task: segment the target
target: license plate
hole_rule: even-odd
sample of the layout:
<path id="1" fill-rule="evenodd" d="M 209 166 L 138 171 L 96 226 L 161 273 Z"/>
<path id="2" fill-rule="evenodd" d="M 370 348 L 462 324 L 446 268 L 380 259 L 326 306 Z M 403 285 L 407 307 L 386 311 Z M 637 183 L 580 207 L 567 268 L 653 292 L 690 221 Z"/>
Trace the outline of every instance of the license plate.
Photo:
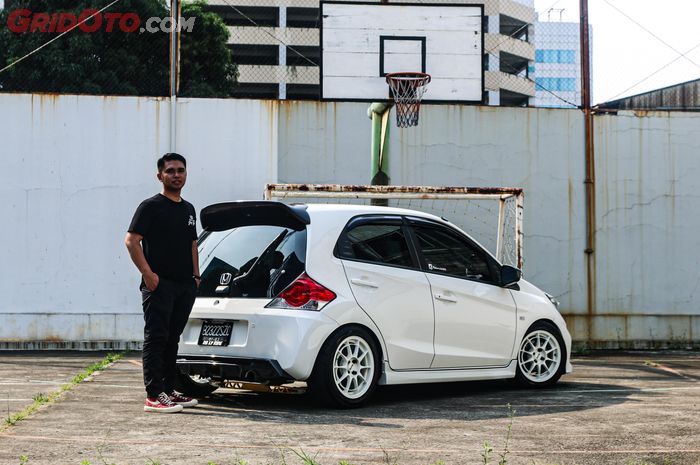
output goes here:
<path id="1" fill-rule="evenodd" d="M 233 321 L 226 321 L 207 320 L 203 321 L 198 344 L 205 346 L 228 346 L 230 341 L 233 325 Z"/>

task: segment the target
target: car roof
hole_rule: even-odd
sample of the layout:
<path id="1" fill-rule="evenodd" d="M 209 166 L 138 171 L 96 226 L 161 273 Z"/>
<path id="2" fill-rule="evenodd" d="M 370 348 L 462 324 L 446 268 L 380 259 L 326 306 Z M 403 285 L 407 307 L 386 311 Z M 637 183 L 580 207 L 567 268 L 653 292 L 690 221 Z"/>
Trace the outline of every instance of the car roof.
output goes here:
<path id="1" fill-rule="evenodd" d="M 388 215 L 403 215 L 420 217 L 434 220 L 442 222 L 448 221 L 435 215 L 417 210 L 401 208 L 369 205 L 345 204 L 322 204 L 306 203 L 308 213 L 312 216 L 322 215 L 332 213 L 342 213 L 348 218 L 363 214 Z"/>

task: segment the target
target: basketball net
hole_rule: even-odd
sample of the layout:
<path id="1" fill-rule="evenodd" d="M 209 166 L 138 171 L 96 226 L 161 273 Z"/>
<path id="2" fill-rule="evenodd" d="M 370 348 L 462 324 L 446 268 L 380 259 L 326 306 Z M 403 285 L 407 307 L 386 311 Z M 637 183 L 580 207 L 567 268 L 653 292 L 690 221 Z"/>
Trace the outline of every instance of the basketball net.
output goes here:
<path id="1" fill-rule="evenodd" d="M 386 75 L 386 80 L 389 85 L 396 108 L 396 114 L 397 126 L 401 128 L 417 126 L 419 119 L 419 111 L 422 98 L 427 89 L 427 85 L 432 78 L 429 74 L 417 72 L 402 72 L 398 73 L 391 73 Z"/>

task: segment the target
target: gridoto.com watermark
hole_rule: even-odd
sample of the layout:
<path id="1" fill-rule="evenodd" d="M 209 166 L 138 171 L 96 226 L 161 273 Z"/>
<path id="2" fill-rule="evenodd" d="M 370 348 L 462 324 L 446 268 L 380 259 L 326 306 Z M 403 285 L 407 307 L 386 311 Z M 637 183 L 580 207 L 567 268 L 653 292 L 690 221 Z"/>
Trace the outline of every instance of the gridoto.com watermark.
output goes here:
<path id="1" fill-rule="evenodd" d="M 7 23 L 8 28 L 15 33 L 37 32 L 48 33 L 62 33 L 76 28 L 86 33 L 92 33 L 103 30 L 109 33 L 118 30 L 126 33 L 139 32 L 146 32 L 150 33 L 163 32 L 169 33 L 174 31 L 191 32 L 194 26 L 196 17 L 180 18 L 176 25 L 172 17 L 149 17 L 144 22 L 136 12 L 127 12 L 123 13 L 115 12 L 102 13 L 93 9 L 87 9 L 78 14 L 67 12 L 33 12 L 28 9 L 16 9 L 9 13 Z"/>

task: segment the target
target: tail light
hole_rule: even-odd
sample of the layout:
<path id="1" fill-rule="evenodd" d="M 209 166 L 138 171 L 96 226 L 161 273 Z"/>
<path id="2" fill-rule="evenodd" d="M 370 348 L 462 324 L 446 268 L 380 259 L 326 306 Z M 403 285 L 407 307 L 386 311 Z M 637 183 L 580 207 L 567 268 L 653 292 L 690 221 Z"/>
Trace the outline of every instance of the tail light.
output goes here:
<path id="1" fill-rule="evenodd" d="M 302 273 L 297 279 L 270 302 L 266 306 L 266 308 L 275 308 L 317 311 L 336 298 L 336 294 L 310 278 L 306 273 Z"/>

